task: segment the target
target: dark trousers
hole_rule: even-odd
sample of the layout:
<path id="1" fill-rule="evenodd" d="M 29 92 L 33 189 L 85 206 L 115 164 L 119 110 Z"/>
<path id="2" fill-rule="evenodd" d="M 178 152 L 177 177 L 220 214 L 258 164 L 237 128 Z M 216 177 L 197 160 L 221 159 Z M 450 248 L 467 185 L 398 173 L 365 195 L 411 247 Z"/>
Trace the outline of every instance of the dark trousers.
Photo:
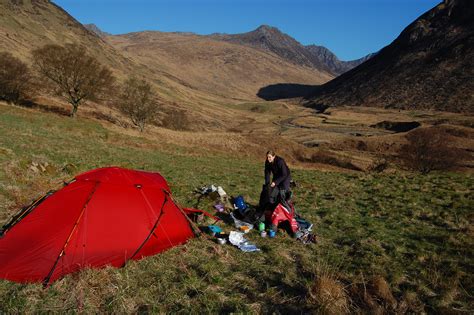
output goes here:
<path id="1" fill-rule="evenodd" d="M 273 189 L 278 191 L 276 192 L 277 196 L 277 200 L 276 205 L 278 205 L 278 203 L 281 203 L 284 207 L 290 211 L 291 211 L 290 205 L 289 204 L 291 197 L 291 191 L 283 189 L 279 189 L 276 187 Z"/>
<path id="2" fill-rule="evenodd" d="M 262 218 L 265 211 L 270 209 L 272 210 L 280 203 L 291 212 L 291 210 L 289 203 L 291 199 L 291 194 L 292 194 L 290 190 L 280 189 L 277 187 L 270 187 L 270 185 L 263 185 L 258 208 L 257 211 L 257 217 Z"/>

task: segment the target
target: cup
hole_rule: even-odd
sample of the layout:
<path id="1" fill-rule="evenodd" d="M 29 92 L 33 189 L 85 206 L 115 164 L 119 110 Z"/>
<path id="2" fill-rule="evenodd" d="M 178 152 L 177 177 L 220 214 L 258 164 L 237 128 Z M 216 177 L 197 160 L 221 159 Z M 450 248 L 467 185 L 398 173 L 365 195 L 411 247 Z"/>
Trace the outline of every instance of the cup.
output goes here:
<path id="1" fill-rule="evenodd" d="M 268 234 L 270 238 L 274 238 L 276 236 L 276 232 L 275 231 L 271 229 Z"/>
<path id="2" fill-rule="evenodd" d="M 265 230 L 265 224 L 264 222 L 260 222 L 258 226 L 259 233 L 260 232 L 261 232 Z"/>

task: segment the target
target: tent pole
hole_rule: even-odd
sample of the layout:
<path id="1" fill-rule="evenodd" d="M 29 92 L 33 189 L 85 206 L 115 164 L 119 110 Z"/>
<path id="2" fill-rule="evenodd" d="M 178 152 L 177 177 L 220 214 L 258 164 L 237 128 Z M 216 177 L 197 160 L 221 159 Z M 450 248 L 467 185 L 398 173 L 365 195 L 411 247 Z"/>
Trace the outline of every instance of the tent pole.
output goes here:
<path id="1" fill-rule="evenodd" d="M 180 211 L 190 224 L 191 227 L 195 235 L 199 237 L 202 234 L 198 226 L 193 222 L 192 221 L 181 207 L 174 199 L 168 191 L 162 190 L 167 194 L 174 204 Z"/>
<path id="2" fill-rule="evenodd" d="M 0 229 L 0 238 L 4 236 L 7 231 L 8 231 L 14 226 L 27 216 L 30 213 L 41 203 L 47 198 L 51 195 L 57 191 L 58 190 L 50 190 L 44 195 L 35 200 L 29 205 L 23 208 L 19 213 L 12 217 L 12 219 Z M 74 181 L 74 179 L 66 183 L 65 181 L 62 186 L 66 186 L 69 184 Z"/>
<path id="3" fill-rule="evenodd" d="M 67 246 L 73 234 L 77 228 L 82 217 L 88 204 L 92 198 L 93 195 L 97 189 L 100 183 L 101 182 L 96 182 L 86 201 L 81 210 L 81 212 L 66 240 L 65 244 L 63 245 L 62 249 L 50 271 L 46 277 L 43 281 L 43 287 L 47 287 L 49 284 L 50 279 L 60 259 L 64 254 Z"/>
<path id="4" fill-rule="evenodd" d="M 150 238 L 153 233 L 158 225 L 163 214 L 163 210 L 164 206 L 168 200 L 167 196 L 165 193 L 165 197 L 162 205 L 160 209 L 160 213 L 154 225 L 150 231 L 150 232 L 146 238 L 134 253 L 129 257 L 131 258 L 126 259 L 122 266 L 123 268 L 129 260 L 133 259 L 133 258 L 142 248 Z"/>

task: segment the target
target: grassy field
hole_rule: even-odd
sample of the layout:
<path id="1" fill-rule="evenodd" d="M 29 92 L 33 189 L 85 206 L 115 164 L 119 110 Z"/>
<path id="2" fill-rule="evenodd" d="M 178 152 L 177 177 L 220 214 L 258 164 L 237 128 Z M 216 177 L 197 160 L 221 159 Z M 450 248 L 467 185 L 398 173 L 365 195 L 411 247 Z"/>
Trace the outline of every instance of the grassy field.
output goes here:
<path id="1" fill-rule="evenodd" d="M 474 313 L 474 228 L 473 197 L 474 181 L 472 176 L 453 173 L 434 173 L 423 176 L 407 173 L 376 174 L 357 172 L 325 172 L 308 169 L 293 169 L 293 177 L 300 185 L 295 191 L 295 205 L 300 214 L 314 224 L 319 243 L 305 246 L 280 231 L 275 239 L 263 239 L 253 230 L 248 237 L 262 249 L 260 253 L 244 253 L 229 245 L 219 246 L 213 240 L 203 237 L 155 256 L 131 263 L 121 269 L 86 270 L 59 280 L 45 290 L 38 284 L 25 285 L 0 280 L 0 313 L 46 312 L 50 311 L 136 313 L 158 312 L 187 313 L 229 313 L 233 312 L 268 313 L 318 313 L 337 314 L 353 312 L 388 313 Z M 193 191 L 196 187 L 209 184 L 221 185 L 231 195 L 243 194 L 250 204 L 257 203 L 262 181 L 262 160 L 222 153 L 209 154 L 208 150 L 171 145 L 163 139 L 127 135 L 112 131 L 91 120 L 70 118 L 0 104 L 0 225 L 24 205 L 77 174 L 93 168 L 113 165 L 131 168 L 158 171 L 168 180 L 175 197 L 184 206 L 196 206 L 197 198 Z M 198 207 L 211 212 L 211 200 L 204 200 Z M 233 227 L 220 223 L 224 230 L 231 231 Z"/>

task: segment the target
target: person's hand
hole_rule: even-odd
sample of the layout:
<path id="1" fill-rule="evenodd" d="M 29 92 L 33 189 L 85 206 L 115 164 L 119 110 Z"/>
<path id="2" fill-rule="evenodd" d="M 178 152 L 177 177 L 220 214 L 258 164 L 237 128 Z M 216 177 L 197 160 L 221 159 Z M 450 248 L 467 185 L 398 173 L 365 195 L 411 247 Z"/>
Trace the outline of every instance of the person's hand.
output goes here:
<path id="1" fill-rule="evenodd" d="M 275 188 L 275 183 L 273 181 L 271 184 L 272 189 L 274 186 Z"/>

